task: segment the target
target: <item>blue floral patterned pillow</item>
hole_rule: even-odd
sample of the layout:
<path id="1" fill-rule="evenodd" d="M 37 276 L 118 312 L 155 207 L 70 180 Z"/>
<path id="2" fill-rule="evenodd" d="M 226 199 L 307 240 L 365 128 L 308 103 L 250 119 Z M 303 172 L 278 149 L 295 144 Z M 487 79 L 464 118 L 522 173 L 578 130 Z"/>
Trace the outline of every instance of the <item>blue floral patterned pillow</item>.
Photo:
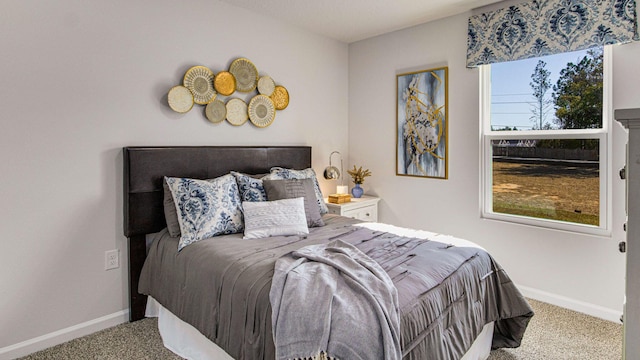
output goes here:
<path id="1" fill-rule="evenodd" d="M 256 202 L 261 201 L 267 201 L 267 196 L 265 190 L 263 186 L 262 178 L 257 178 L 238 172 L 232 171 L 231 174 L 235 177 L 240 195 L 242 201 Z"/>
<path id="2" fill-rule="evenodd" d="M 165 180 L 172 194 L 176 207 L 181 233 L 178 250 L 197 241 L 219 235 L 242 232 L 244 230 L 241 200 L 235 178 L 230 174 L 209 180 L 200 180 L 184 178 L 174 178 L 166 177 Z"/>
<path id="3" fill-rule="evenodd" d="M 308 178 L 313 180 L 315 193 L 320 212 L 322 214 L 328 213 L 328 209 L 324 201 L 323 195 L 320 189 L 318 181 L 315 172 L 312 168 L 308 168 L 303 170 L 299 170 L 289 169 L 278 167 L 274 167 L 270 169 L 271 171 L 271 180 L 284 179 L 306 179 Z"/>

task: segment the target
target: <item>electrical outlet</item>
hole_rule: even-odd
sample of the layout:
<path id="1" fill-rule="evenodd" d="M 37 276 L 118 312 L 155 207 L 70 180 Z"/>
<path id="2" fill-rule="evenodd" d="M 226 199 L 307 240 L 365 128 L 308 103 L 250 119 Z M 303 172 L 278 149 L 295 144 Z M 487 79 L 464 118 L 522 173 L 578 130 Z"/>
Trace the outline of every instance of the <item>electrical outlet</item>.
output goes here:
<path id="1" fill-rule="evenodd" d="M 115 249 L 117 250 L 110 250 L 105 252 L 105 270 L 109 270 L 119 268 L 119 250 Z"/>

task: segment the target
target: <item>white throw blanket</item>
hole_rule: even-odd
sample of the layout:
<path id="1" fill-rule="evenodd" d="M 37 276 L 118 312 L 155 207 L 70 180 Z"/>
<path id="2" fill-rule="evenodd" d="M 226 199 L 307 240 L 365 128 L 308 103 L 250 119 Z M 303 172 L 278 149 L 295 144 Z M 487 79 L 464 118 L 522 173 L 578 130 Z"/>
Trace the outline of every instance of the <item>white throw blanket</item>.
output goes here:
<path id="1" fill-rule="evenodd" d="M 339 239 L 326 244 L 308 246 L 277 259 L 270 294 L 274 341 L 276 348 L 276 359 L 371 359 L 401 360 L 399 313 L 397 291 L 387 273 L 374 261 L 355 247 Z"/>

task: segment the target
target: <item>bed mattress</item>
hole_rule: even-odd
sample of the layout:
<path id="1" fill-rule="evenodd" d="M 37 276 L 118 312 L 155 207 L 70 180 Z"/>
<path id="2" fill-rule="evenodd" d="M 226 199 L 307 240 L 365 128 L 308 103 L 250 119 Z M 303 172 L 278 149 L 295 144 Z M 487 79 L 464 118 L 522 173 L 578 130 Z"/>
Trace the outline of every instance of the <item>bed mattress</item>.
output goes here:
<path id="1" fill-rule="evenodd" d="M 139 291 L 153 297 L 164 307 L 218 345 L 235 359 L 274 359 L 274 354 L 269 297 L 274 264 L 279 257 L 304 246 L 325 243 L 338 238 L 354 245 L 378 262 L 391 277 L 398 291 L 401 320 L 401 343 L 404 359 L 460 359 L 486 324 L 495 321 L 493 347 L 514 347 L 519 345 L 526 326 L 533 312 L 527 303 L 503 270 L 485 251 L 476 247 L 454 246 L 446 242 L 433 241 L 355 226 L 357 220 L 331 215 L 324 215 L 325 227 L 312 228 L 309 235 L 242 240 L 241 235 L 230 235 L 204 240 L 177 251 L 178 238 L 171 238 L 165 230 L 157 234 L 152 244 L 140 278 Z"/>

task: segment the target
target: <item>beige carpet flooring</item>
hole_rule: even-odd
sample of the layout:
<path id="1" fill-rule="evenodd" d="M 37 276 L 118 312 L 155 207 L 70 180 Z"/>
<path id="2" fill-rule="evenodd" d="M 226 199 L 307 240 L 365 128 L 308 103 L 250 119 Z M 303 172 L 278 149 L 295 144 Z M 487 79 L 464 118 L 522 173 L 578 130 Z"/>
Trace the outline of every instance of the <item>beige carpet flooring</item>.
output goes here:
<path id="1" fill-rule="evenodd" d="M 534 300 L 529 301 L 535 313 L 527 329 L 521 347 L 514 349 L 501 349 L 492 351 L 489 360 L 552 359 L 573 360 L 622 360 L 622 324 L 610 322 Z"/>
<path id="2" fill-rule="evenodd" d="M 622 338 L 622 325 L 602 320 L 534 300 L 529 300 L 536 314 L 531 320 L 521 347 L 514 349 L 503 349 L 492 351 L 489 360 L 549 360 L 553 359 L 600 360 L 621 360 Z M 163 347 L 155 319 L 146 319 L 141 321 L 119 325 L 27 356 L 22 360 L 67 359 L 86 359 L 105 360 L 128 359 L 181 359 Z"/>

